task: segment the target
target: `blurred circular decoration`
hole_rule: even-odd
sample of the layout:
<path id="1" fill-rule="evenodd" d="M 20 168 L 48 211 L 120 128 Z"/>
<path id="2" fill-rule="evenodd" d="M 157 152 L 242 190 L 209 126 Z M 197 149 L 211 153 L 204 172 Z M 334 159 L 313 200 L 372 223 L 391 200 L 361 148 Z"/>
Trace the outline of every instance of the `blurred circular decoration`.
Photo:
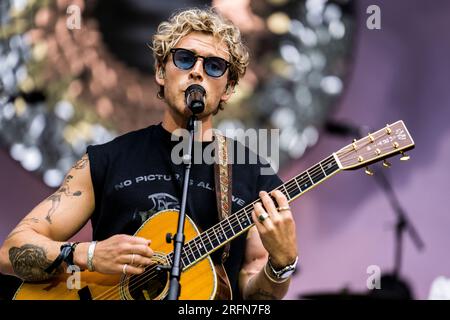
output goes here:
<path id="1" fill-rule="evenodd" d="M 147 65 L 149 71 L 145 74 L 129 66 L 114 55 L 104 42 L 96 15 L 98 6 L 96 1 L 70 0 L 1 0 L 0 7 L 0 140 L 3 147 L 8 149 L 11 156 L 27 170 L 38 173 L 47 185 L 53 187 L 58 186 L 69 169 L 84 153 L 87 145 L 106 142 L 119 134 L 148 125 L 159 120 L 163 110 L 163 103 L 156 98 L 156 86 L 151 75 L 152 65 L 149 57 Z M 151 52 L 146 45 L 151 34 L 151 29 L 140 49 L 150 57 Z"/>
<path id="2" fill-rule="evenodd" d="M 148 45 L 158 24 L 176 10 L 189 7 L 210 5 L 211 1 L 197 0 L 162 1 L 157 0 L 1 0 L 0 5 L 0 142 L 25 169 L 39 174 L 47 185 L 57 187 L 69 169 L 84 153 L 87 145 L 105 142 L 120 134 L 156 123 L 162 119 L 165 104 L 156 98 L 157 87 L 154 81 L 152 57 Z M 214 120 L 220 129 L 280 128 L 280 162 L 300 158 L 307 148 L 317 143 L 320 128 L 345 88 L 345 77 L 348 72 L 354 25 L 352 0 L 331 1 L 321 0 L 296 1 L 292 0 L 214 0 L 211 4 L 240 27 L 251 53 L 251 63 L 234 96 Z"/>

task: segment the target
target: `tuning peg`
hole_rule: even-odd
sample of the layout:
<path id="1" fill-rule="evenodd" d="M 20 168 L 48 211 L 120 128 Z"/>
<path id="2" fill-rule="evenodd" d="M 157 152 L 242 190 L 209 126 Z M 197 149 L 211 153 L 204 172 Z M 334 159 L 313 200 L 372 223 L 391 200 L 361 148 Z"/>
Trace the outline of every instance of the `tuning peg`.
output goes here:
<path id="1" fill-rule="evenodd" d="M 405 153 L 401 151 L 400 150 L 400 154 L 403 156 L 399 159 L 402 161 L 406 161 L 410 159 L 410 156 Z"/>
<path id="2" fill-rule="evenodd" d="M 365 169 L 365 173 L 370 176 L 373 176 L 374 174 L 374 172 L 367 166 Z"/>
<path id="3" fill-rule="evenodd" d="M 368 137 L 371 143 L 373 143 L 375 140 L 371 133 L 368 133 Z"/>
<path id="4" fill-rule="evenodd" d="M 385 129 L 387 134 L 390 135 L 392 132 L 392 130 L 389 126 L 389 124 L 387 124 Z"/>
<path id="5" fill-rule="evenodd" d="M 391 163 L 386 160 L 384 160 L 382 164 L 384 166 L 382 167 L 389 168 L 391 167 Z"/>
<path id="6" fill-rule="evenodd" d="M 358 140 L 354 139 L 353 140 L 352 144 L 353 150 L 357 151 L 355 150 L 357 150 L 356 141 Z"/>

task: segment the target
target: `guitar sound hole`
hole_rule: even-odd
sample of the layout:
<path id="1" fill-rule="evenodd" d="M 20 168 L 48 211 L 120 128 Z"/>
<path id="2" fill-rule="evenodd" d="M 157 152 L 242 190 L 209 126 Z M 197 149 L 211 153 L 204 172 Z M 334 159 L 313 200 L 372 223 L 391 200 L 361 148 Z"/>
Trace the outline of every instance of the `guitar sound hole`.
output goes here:
<path id="1" fill-rule="evenodd" d="M 149 266 L 143 274 L 130 276 L 128 283 L 128 289 L 132 299 L 137 300 L 148 300 L 161 299 L 161 295 L 164 291 L 167 285 L 169 276 L 168 272 L 164 270 L 158 272 L 154 266 Z"/>

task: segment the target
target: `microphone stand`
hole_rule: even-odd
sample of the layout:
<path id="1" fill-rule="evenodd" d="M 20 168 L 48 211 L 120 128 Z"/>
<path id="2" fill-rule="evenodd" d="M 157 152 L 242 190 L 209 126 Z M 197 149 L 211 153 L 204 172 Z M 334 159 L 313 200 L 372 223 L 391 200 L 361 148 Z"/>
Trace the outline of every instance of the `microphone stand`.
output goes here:
<path id="1" fill-rule="evenodd" d="M 424 244 L 412 223 L 408 218 L 406 212 L 401 206 L 399 201 L 390 182 L 382 170 L 377 170 L 374 175 L 378 184 L 385 194 L 396 216 L 395 233 L 394 266 L 393 272 L 382 275 L 380 280 L 381 290 L 371 290 L 368 296 L 381 299 L 406 300 L 414 300 L 410 285 L 400 275 L 400 271 L 402 263 L 403 249 L 403 236 L 405 231 L 408 232 L 413 242 L 420 252 L 424 247 Z"/>
<path id="2" fill-rule="evenodd" d="M 187 152 L 183 157 L 183 162 L 185 165 L 182 194 L 181 207 L 178 218 L 177 232 L 173 238 L 170 233 L 165 237 L 169 243 L 173 240 L 174 246 L 173 262 L 170 274 L 170 280 L 167 298 L 169 300 L 178 300 L 180 293 L 180 278 L 183 266 L 181 260 L 181 251 L 185 240 L 184 229 L 186 213 L 185 213 L 189 183 L 192 160 L 192 149 L 194 141 L 194 134 L 197 117 L 193 114 L 189 119 L 187 125 L 187 129 L 189 132 L 189 144 Z"/>
<path id="3" fill-rule="evenodd" d="M 424 247 L 424 243 L 420 237 L 414 226 L 410 221 L 407 216 L 405 211 L 401 206 L 397 197 L 396 196 L 391 184 L 384 173 L 380 170 L 375 173 L 376 180 L 384 192 L 390 203 L 397 218 L 395 229 L 395 236 L 396 242 L 394 270 L 393 275 L 397 279 L 399 276 L 402 260 L 403 246 L 402 248 L 403 240 L 403 233 L 407 231 L 416 247 L 420 252 Z"/>

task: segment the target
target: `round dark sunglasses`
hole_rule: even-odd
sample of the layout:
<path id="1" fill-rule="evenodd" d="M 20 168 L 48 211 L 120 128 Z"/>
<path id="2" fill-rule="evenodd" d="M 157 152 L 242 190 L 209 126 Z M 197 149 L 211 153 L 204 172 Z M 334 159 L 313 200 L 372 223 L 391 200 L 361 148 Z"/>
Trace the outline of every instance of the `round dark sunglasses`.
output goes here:
<path id="1" fill-rule="evenodd" d="M 192 68 L 196 63 L 198 58 L 203 58 L 203 67 L 206 74 L 212 77 L 221 77 L 226 71 L 230 64 L 229 62 L 222 58 L 218 57 L 205 57 L 198 55 L 191 51 L 186 49 L 178 48 L 174 48 L 169 51 L 173 54 L 172 55 L 174 65 L 180 69 L 184 70 L 188 70 Z"/>

